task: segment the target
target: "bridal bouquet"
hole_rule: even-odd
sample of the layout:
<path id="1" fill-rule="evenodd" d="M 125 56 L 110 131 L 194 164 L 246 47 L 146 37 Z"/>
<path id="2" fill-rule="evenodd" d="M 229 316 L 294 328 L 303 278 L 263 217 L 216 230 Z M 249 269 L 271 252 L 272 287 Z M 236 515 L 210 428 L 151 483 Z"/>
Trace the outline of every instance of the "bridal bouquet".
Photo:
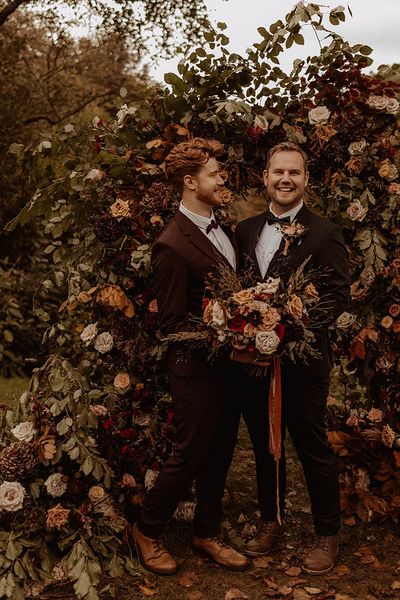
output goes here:
<path id="1" fill-rule="evenodd" d="M 313 282 L 317 275 L 311 271 L 305 272 L 304 263 L 285 282 L 280 278 L 270 278 L 251 287 L 243 287 L 236 274 L 221 265 L 217 276 L 213 276 L 207 287 L 207 295 L 203 303 L 202 329 L 211 353 L 225 349 L 229 351 L 232 359 L 259 365 L 266 364 L 276 355 L 288 357 L 292 360 L 306 362 L 311 358 L 317 357 L 318 353 L 313 346 L 315 335 L 313 330 L 324 321 L 324 301 L 321 299 Z"/>

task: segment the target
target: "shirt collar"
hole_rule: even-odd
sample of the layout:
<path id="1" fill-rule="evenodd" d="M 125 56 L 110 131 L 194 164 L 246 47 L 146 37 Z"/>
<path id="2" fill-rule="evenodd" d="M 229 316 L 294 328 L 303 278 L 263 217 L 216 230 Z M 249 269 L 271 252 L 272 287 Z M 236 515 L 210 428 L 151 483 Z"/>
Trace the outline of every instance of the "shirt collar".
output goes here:
<path id="1" fill-rule="evenodd" d="M 212 220 L 215 220 L 214 214 L 211 208 L 211 217 L 205 217 L 192 212 L 185 207 L 181 201 L 179 206 L 179 210 L 201 229 L 206 229 L 209 224 L 210 224 Z"/>
<path id="2" fill-rule="evenodd" d="M 282 214 L 278 215 L 272 210 L 271 206 L 270 205 L 270 210 L 273 215 L 279 218 L 288 217 L 289 215 L 291 224 L 295 218 L 297 214 L 303 206 L 304 203 L 302 199 L 301 201 L 297 206 L 290 210 Z"/>

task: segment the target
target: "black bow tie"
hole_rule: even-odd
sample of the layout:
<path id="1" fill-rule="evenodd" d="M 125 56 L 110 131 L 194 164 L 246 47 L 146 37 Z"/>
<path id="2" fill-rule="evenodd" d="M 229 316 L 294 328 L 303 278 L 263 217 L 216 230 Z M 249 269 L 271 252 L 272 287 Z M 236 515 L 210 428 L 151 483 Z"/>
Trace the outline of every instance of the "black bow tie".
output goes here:
<path id="1" fill-rule="evenodd" d="M 217 229 L 219 226 L 218 222 L 214 219 L 207 225 L 206 230 L 207 235 L 213 229 Z"/>
<path id="2" fill-rule="evenodd" d="M 290 216 L 288 216 L 280 218 L 276 216 L 269 210 L 267 210 L 266 215 L 266 220 L 269 224 L 273 224 L 275 223 L 280 225 L 289 224 L 290 224 Z"/>

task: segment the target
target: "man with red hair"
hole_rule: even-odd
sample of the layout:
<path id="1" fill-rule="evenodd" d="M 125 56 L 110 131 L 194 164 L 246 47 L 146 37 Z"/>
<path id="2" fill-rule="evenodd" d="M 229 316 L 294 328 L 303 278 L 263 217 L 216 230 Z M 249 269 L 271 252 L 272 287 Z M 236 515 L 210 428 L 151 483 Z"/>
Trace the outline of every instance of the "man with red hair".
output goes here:
<path id="1" fill-rule="evenodd" d="M 154 486 L 146 497 L 137 523 L 132 530 L 144 566 L 155 573 L 172 574 L 177 570 L 177 562 L 167 551 L 160 538 L 164 525 L 172 516 L 187 489 L 195 480 L 196 505 L 193 525 L 194 531 L 193 546 L 229 569 L 239 570 L 247 568 L 247 558 L 222 542 L 219 535 L 225 481 L 235 445 L 239 420 L 239 411 L 234 399 L 234 391 L 230 387 L 233 378 L 230 373 L 233 367 L 228 361 L 214 366 L 207 361 L 207 355 L 193 350 L 189 356 L 184 356 L 180 342 L 171 344 L 167 358 L 168 379 L 174 408 L 174 421 L 176 432 L 174 452 L 163 467 Z M 223 153 L 223 146 L 215 140 L 194 138 L 176 146 L 165 159 L 165 169 L 168 178 L 181 194 L 180 208 L 153 246 L 152 257 L 160 330 L 165 335 L 191 329 L 189 315 L 201 317 L 206 275 L 213 272 L 221 261 L 236 270 L 236 252 L 230 240 L 230 233 L 219 226 L 212 210 L 222 204 L 220 192 L 224 183 L 217 158 Z"/>

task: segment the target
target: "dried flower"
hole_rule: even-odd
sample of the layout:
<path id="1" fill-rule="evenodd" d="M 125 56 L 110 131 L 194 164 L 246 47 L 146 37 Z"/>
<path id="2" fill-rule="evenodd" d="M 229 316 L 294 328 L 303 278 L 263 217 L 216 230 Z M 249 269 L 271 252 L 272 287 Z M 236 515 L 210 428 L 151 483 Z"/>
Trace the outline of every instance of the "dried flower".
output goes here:
<path id="1" fill-rule="evenodd" d="M 280 340 L 277 334 L 273 331 L 260 331 L 256 333 L 255 343 L 256 349 L 262 354 L 270 355 L 274 353 L 277 349 L 279 345 Z"/>
<path id="2" fill-rule="evenodd" d="M 13 443 L 2 450 L 0 454 L 0 471 L 5 479 L 13 481 L 21 479 L 32 474 L 37 466 L 38 465 L 38 461 L 37 457 L 33 451 L 34 447 L 31 443 L 23 441 L 19 441 Z"/>
<path id="3" fill-rule="evenodd" d="M 262 322 L 258 329 L 261 331 L 270 331 L 274 329 L 280 319 L 280 315 L 276 308 L 272 308 L 265 312 L 262 316 Z"/>
<path id="4" fill-rule="evenodd" d="M 32 441 L 33 437 L 37 433 L 32 422 L 27 421 L 18 424 L 13 429 L 12 427 L 11 432 L 17 440 L 22 441 L 28 442 Z"/>
<path id="5" fill-rule="evenodd" d="M 346 166 L 350 172 L 356 175 L 359 175 L 366 165 L 366 161 L 364 157 L 360 156 L 356 155 L 358 156 L 352 156 L 348 162 L 347 161 Z"/>
<path id="6" fill-rule="evenodd" d="M 280 277 L 275 278 L 271 277 L 267 277 L 269 278 L 265 281 L 256 285 L 255 290 L 256 294 L 274 294 L 278 291 L 280 284 Z"/>
<path id="7" fill-rule="evenodd" d="M 253 293 L 252 289 L 244 289 L 237 292 L 232 295 L 232 298 L 235 303 L 240 305 L 245 304 L 251 301 L 253 297 Z"/>
<path id="8" fill-rule="evenodd" d="M 379 164 L 379 168 L 378 172 L 380 176 L 388 181 L 391 181 L 395 179 L 398 175 L 398 171 L 396 165 L 392 164 L 389 159 L 385 159 Z"/>
<path id="9" fill-rule="evenodd" d="M 304 292 L 304 293 L 306 297 L 316 301 L 320 300 L 319 299 L 319 295 L 314 285 L 315 284 L 310 283 L 305 287 Z"/>
<path id="10" fill-rule="evenodd" d="M 110 351 L 113 347 L 113 339 L 112 335 L 108 332 L 104 332 L 102 333 L 96 337 L 94 344 L 95 349 L 102 354 Z"/>
<path id="11" fill-rule="evenodd" d="M 383 317 L 381 321 L 381 323 L 382 327 L 388 330 L 390 329 L 393 323 L 393 319 L 391 316 L 387 315 L 388 316 Z"/>
<path id="12" fill-rule="evenodd" d="M 315 135 L 319 140 L 328 142 L 332 136 L 333 137 L 338 132 L 332 126 L 328 125 L 321 125 L 317 127 L 315 131 Z"/>
<path id="13" fill-rule="evenodd" d="M 127 389 L 130 385 L 131 383 L 130 379 L 129 374 L 124 372 L 120 372 L 115 376 L 114 380 L 114 384 L 115 388 L 122 390 L 123 390 Z"/>
<path id="14" fill-rule="evenodd" d="M 348 312 L 343 312 L 336 320 L 336 327 L 341 330 L 345 330 L 351 327 L 351 326 L 356 320 L 356 316 Z"/>
<path id="15" fill-rule="evenodd" d="M 393 182 L 389 184 L 388 189 L 389 193 L 395 195 L 400 195 L 400 183 L 393 183 Z"/>
<path id="16" fill-rule="evenodd" d="M 98 331 L 97 322 L 88 325 L 85 327 L 80 336 L 81 340 L 88 345 L 89 343 L 95 339 L 98 333 Z"/>
<path id="17" fill-rule="evenodd" d="M 133 317 L 135 313 L 134 306 L 125 293 L 119 286 L 115 285 L 108 285 L 99 291 L 96 297 L 96 301 L 108 307 L 113 309 L 114 311 L 121 310 L 124 315 L 129 318 Z"/>
<path id="18" fill-rule="evenodd" d="M 383 428 L 382 433 L 382 443 L 386 446 L 390 448 L 392 447 L 394 442 L 396 439 L 396 435 L 392 428 L 391 429 L 390 425 L 386 424 Z"/>
<path id="19" fill-rule="evenodd" d="M 100 486 L 92 486 L 89 490 L 88 495 L 91 501 L 95 503 L 100 501 L 104 499 L 106 497 L 106 493 L 104 489 Z"/>
<path id="20" fill-rule="evenodd" d="M 97 416 L 106 416 L 108 412 L 108 410 L 105 406 L 96 404 L 97 405 L 91 405 L 90 404 L 89 409 L 91 413 Z"/>
<path id="21" fill-rule="evenodd" d="M 134 477 L 130 474 L 126 473 L 125 472 L 122 478 L 122 486 L 126 488 L 133 488 L 137 486 L 136 481 Z"/>
<path id="22" fill-rule="evenodd" d="M 55 473 L 50 475 L 44 483 L 47 491 L 50 495 L 54 497 L 58 497 L 62 495 L 66 492 L 67 488 L 68 477 L 60 473 Z"/>
<path id="23" fill-rule="evenodd" d="M 374 282 L 376 276 L 373 267 L 369 266 L 368 266 L 363 269 L 363 270 L 360 275 L 360 280 L 364 285 L 369 286 Z"/>
<path id="24" fill-rule="evenodd" d="M 70 510 L 63 508 L 61 504 L 57 504 L 54 508 L 47 510 L 47 516 L 46 523 L 49 527 L 54 528 L 60 529 L 64 525 L 67 523 Z"/>
<path id="25" fill-rule="evenodd" d="M 38 456 L 39 460 L 43 461 L 48 460 L 52 460 L 57 452 L 56 440 L 54 435 L 49 435 L 49 428 L 47 425 L 43 434 L 37 442 L 38 452 Z"/>
<path id="26" fill-rule="evenodd" d="M 9 512 L 14 512 L 19 510 L 22 508 L 25 494 L 26 493 L 24 488 L 19 482 L 14 482 L 4 481 L 0 486 L 0 510 L 5 510 Z"/>
<path id="27" fill-rule="evenodd" d="M 119 199 L 117 199 L 111 206 L 110 208 L 112 216 L 118 220 L 119 222 L 122 218 L 126 218 L 131 216 L 130 207 L 129 208 L 129 203 L 130 202 Z"/>
<path id="28" fill-rule="evenodd" d="M 371 408 L 369 412 L 367 414 L 367 418 L 371 421 L 375 423 L 380 423 L 382 420 L 382 411 L 379 409 L 375 408 Z"/>
<path id="29" fill-rule="evenodd" d="M 227 322 L 227 315 L 222 305 L 217 301 L 211 300 L 204 311 L 203 316 L 203 320 L 205 324 L 210 325 L 217 329 L 221 327 L 225 327 Z"/>
<path id="30" fill-rule="evenodd" d="M 363 154 L 364 151 L 367 145 L 366 141 L 362 137 L 362 139 L 357 141 L 351 142 L 348 148 L 348 151 L 351 156 Z"/>
<path id="31" fill-rule="evenodd" d="M 321 106 L 313 108 L 309 111 L 308 115 L 309 123 L 312 125 L 321 125 L 327 122 L 329 118 L 331 113 L 326 106 Z"/>
<path id="32" fill-rule="evenodd" d="M 360 200 L 358 199 L 352 202 L 347 209 L 347 212 L 351 219 L 351 220 L 361 222 L 365 217 L 368 211 L 368 208 L 362 206 Z"/>

